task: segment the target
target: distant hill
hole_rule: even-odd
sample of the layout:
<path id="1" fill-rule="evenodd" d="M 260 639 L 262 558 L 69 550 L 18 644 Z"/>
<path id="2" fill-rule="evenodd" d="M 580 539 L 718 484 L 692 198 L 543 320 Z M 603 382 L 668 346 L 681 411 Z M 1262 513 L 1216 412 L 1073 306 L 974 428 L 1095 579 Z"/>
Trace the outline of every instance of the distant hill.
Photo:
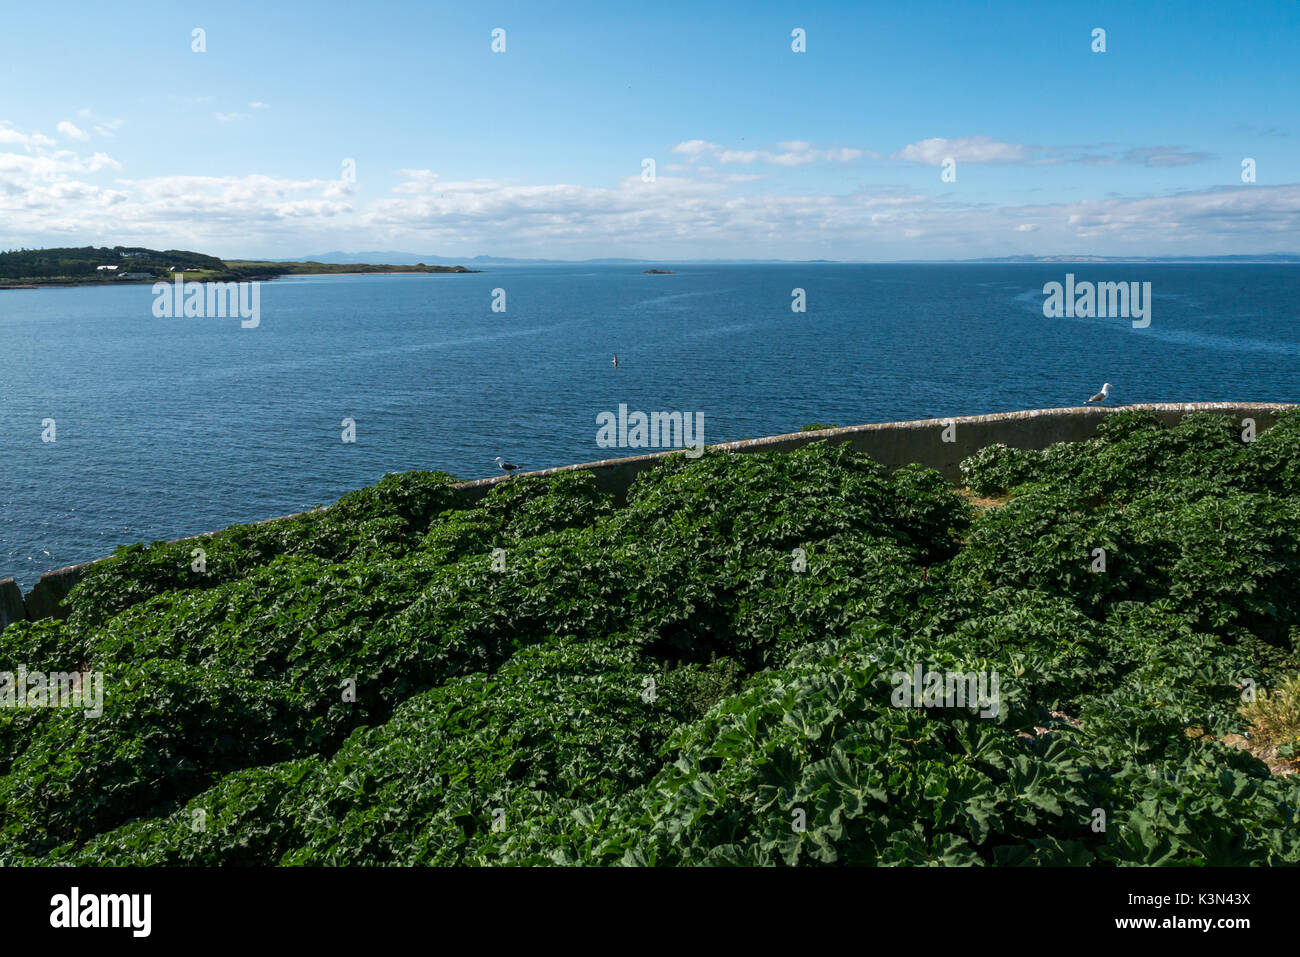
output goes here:
<path id="1" fill-rule="evenodd" d="M 1027 255 L 966 260 L 962 262 L 981 263 L 1197 263 L 1300 263 L 1300 254 L 1280 253 L 1264 254 L 1234 254 L 1214 256 L 1154 257 L 1119 257 L 1076 255 L 1031 256 Z"/>
<path id="2" fill-rule="evenodd" d="M 441 261 L 442 257 L 421 255 L 397 251 L 374 251 L 351 253 L 335 251 L 285 260 L 289 262 L 317 262 L 329 264 L 362 264 L 378 262 L 409 265 Z"/>

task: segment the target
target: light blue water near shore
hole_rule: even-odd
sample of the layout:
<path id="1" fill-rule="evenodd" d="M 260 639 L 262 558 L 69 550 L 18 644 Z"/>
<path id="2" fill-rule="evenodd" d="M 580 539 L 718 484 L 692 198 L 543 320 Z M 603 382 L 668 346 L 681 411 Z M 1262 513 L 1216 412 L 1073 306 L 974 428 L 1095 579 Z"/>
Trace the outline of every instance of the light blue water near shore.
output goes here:
<path id="1" fill-rule="evenodd" d="M 263 284 L 260 327 L 244 330 L 236 319 L 154 319 L 150 286 L 0 291 L 0 579 L 12 574 L 29 587 L 43 570 L 108 555 L 117 544 L 178 537 L 324 504 L 391 471 L 439 468 L 469 479 L 494 474 L 496 454 L 531 470 L 629 453 L 596 446 L 596 415 L 617 409 L 702 411 L 707 443 L 799 430 L 806 423 L 853 424 L 1079 404 L 1108 379 L 1119 403 L 1204 400 L 1300 401 L 1300 267 L 1283 265 L 667 265 L 675 275 L 643 275 L 644 266 L 496 266 L 481 274 L 301 277 Z M 1150 281 L 1155 296 L 1151 327 L 1136 330 L 1124 319 L 1046 319 L 1041 287 L 1070 271 L 1081 281 Z M 808 312 L 791 313 L 791 289 L 806 289 Z M 357 443 L 341 442 L 341 419 L 356 419 Z M 506 289 L 507 312 L 491 312 L 492 289 Z M 40 441 L 45 418 L 57 420 L 57 442 Z"/>

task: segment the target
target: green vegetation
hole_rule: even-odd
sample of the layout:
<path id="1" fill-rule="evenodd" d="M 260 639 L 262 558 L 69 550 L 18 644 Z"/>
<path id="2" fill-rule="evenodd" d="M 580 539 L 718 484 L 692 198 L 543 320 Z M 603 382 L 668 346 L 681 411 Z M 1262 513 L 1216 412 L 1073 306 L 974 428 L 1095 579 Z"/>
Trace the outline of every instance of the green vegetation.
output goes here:
<path id="1" fill-rule="evenodd" d="M 150 273 L 161 278 L 169 278 L 172 267 L 194 273 L 202 271 L 214 274 L 224 274 L 225 266 L 220 259 L 194 252 L 179 250 L 157 251 L 142 247 L 62 248 L 0 252 L 0 285 L 8 284 L 50 282 L 107 282 L 120 281 L 119 273 Z M 98 269 L 105 265 L 118 267 L 111 271 Z"/>
<path id="2" fill-rule="evenodd" d="M 398 272 L 474 272 L 459 266 L 340 265 L 336 264 L 224 260 L 195 252 L 118 246 L 21 250 L 0 253 L 0 288 L 15 286 L 103 283 L 139 281 L 171 280 L 174 272 L 184 272 L 186 280 L 198 282 L 215 281 L 269 280 L 281 275 Z M 125 273 L 150 275 L 150 279 L 124 280 Z M 100 270 L 99 266 L 116 266 L 117 270 Z"/>
<path id="3" fill-rule="evenodd" d="M 1300 775 L 1292 774 L 1300 597 L 1300 413 L 1245 444 L 1227 420 L 1199 414 L 1168 430 L 1143 412 L 1113 415 L 1095 440 L 1033 452 L 989 448 L 963 463 L 969 486 L 1006 504 L 976 509 L 931 469 L 886 470 L 843 445 L 814 444 L 795 452 L 672 458 L 639 477 L 619 509 L 582 473 L 509 480 L 469 507 L 437 472 L 393 475 L 318 512 L 187 542 L 123 548 L 76 587 L 68 620 L 13 624 L 0 637 L 0 669 L 105 671 L 106 697 L 101 718 L 51 708 L 0 711 L 0 862 L 99 864 L 1300 864 Z M 895 674 L 916 668 L 1000 676 L 996 714 L 960 707 L 894 707 Z M 206 574 L 191 571 L 192 549 L 207 550 Z M 1262 692 L 1243 709 L 1243 688 Z"/>

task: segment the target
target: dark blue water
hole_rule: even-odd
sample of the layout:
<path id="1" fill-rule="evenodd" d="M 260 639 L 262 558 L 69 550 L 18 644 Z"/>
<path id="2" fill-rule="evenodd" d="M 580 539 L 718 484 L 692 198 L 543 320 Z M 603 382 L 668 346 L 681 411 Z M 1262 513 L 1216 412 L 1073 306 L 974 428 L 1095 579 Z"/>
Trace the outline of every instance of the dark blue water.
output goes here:
<path id="1" fill-rule="evenodd" d="M 0 573 L 30 586 L 41 571 L 106 555 L 119 543 L 173 538 L 325 504 L 394 470 L 442 469 L 467 479 L 494 474 L 497 454 L 529 470 L 638 452 L 597 448 L 595 416 L 626 402 L 630 409 L 703 412 L 707 443 L 799 430 L 806 423 L 852 424 L 1079 404 L 1109 379 L 1116 403 L 1205 400 L 1300 401 L 1300 267 L 1280 265 L 680 265 L 672 276 L 648 276 L 637 266 L 496 267 L 479 275 L 313 276 L 263 284 L 260 328 L 244 330 L 236 319 L 154 319 L 150 286 L 0 291 Z M 1044 319 L 1042 285 L 1071 271 L 1082 281 L 1152 281 L 1155 301 L 1150 328 L 1134 330 L 1127 319 Z M 792 288 L 806 289 L 808 312 L 791 312 Z M 340 441 L 343 418 L 356 419 L 356 444 Z M 506 289 L 507 312 L 491 312 L 492 289 Z M 40 441 L 45 418 L 56 419 L 57 442 Z"/>

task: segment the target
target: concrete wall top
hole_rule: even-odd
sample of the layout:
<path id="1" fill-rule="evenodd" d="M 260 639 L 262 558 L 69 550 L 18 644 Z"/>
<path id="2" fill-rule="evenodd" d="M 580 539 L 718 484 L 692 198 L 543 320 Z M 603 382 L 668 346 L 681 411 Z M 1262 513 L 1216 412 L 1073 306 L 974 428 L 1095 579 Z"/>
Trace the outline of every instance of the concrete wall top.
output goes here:
<path id="1" fill-rule="evenodd" d="M 1019 411 L 972 416 L 868 424 L 755 438 L 709 446 L 709 451 L 740 454 L 770 451 L 790 451 L 815 442 L 845 442 L 892 469 L 914 463 L 935 468 L 952 482 L 960 479 L 959 462 L 985 447 L 999 442 L 1015 448 L 1041 449 L 1058 442 L 1080 441 L 1092 437 L 1105 417 L 1126 410 L 1148 410 L 1169 426 L 1188 414 L 1202 412 L 1225 414 L 1235 418 L 1253 418 L 1259 431 L 1272 427 L 1280 410 L 1297 407 L 1290 403 L 1191 402 L 1116 406 L 1089 406 Z M 613 494 L 621 505 L 635 477 L 670 455 L 684 455 L 681 449 L 583 463 L 456 483 L 467 505 L 481 498 L 499 483 L 529 476 L 542 477 L 577 471 L 591 472 L 598 488 Z M 85 563 L 45 572 L 24 600 L 28 619 L 67 615 L 62 600 L 93 562 Z M 283 520 L 323 510 L 319 509 L 263 520 L 255 524 Z M 173 541 L 183 541 L 212 536 L 218 532 L 206 532 Z M 951 440 L 945 440 L 942 433 L 951 426 Z"/>
<path id="2" fill-rule="evenodd" d="M 1278 410 L 1295 407 L 1289 403 L 1192 402 L 1113 406 L 1089 406 L 1017 411 L 972 416 L 876 423 L 762 437 L 708 446 L 709 451 L 735 453 L 792 450 L 817 441 L 846 441 L 893 469 L 913 462 L 937 468 L 950 480 L 961 478 L 956 463 L 983 447 L 999 442 L 1017 448 L 1042 448 L 1059 441 L 1078 441 L 1092 436 L 1105 416 L 1134 409 L 1152 412 L 1166 424 L 1173 424 L 1189 413 L 1207 412 L 1255 418 L 1260 429 L 1272 426 Z M 476 499 L 498 483 L 524 476 L 547 476 L 573 471 L 596 472 L 598 485 L 620 485 L 618 492 L 627 491 L 620 478 L 645 470 L 669 455 L 682 455 L 682 450 L 671 450 L 480 479 L 456 484 Z M 938 435 L 949 423 L 956 426 L 957 441 L 944 444 Z M 614 483 L 601 483 L 602 474 L 613 473 Z"/>

